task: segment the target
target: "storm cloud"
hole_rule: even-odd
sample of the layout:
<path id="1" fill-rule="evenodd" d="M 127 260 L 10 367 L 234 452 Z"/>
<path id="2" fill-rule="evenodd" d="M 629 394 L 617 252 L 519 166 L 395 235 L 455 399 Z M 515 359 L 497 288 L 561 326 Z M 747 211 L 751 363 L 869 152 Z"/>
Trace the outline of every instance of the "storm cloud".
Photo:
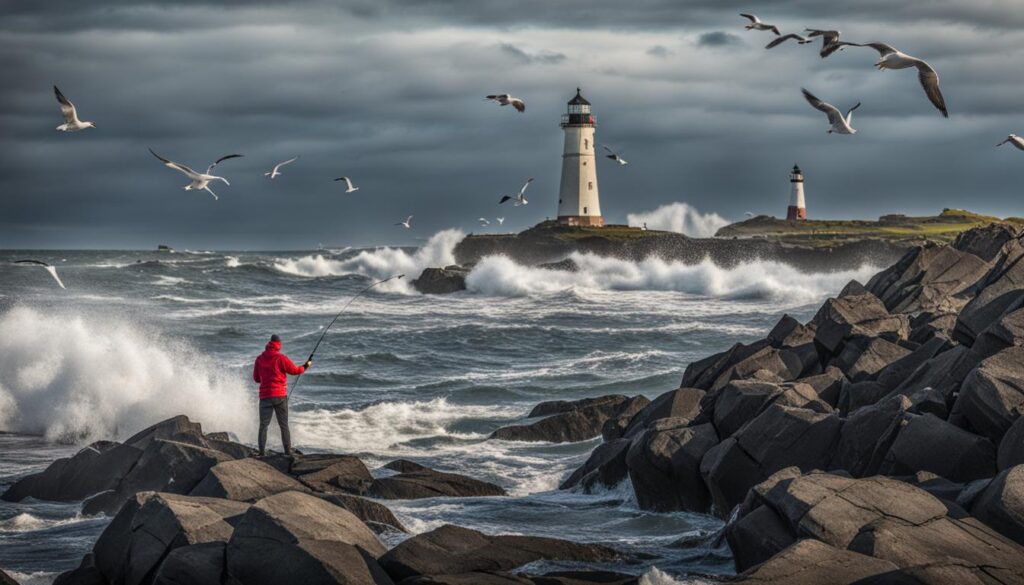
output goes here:
<path id="1" fill-rule="evenodd" d="M 872 218 L 885 213 L 932 214 L 948 206 L 1000 215 L 1024 215 L 1018 192 L 1024 169 L 1019 151 L 992 146 L 1019 126 L 1024 8 L 1012 1 L 909 0 L 898 5 L 875 0 L 835 5 L 807 0 L 764 0 L 753 6 L 722 0 L 615 2 L 609 0 L 500 2 L 381 0 L 348 2 L 210 1 L 148 2 L 51 0 L 0 4 L 0 51 L 6 64 L 0 104 L 0 247 L 174 247 L 281 249 L 333 245 L 414 244 L 447 227 L 476 230 L 476 217 L 508 216 L 505 229 L 521 229 L 555 214 L 562 139 L 557 123 L 577 85 L 594 105 L 599 140 L 623 150 L 631 165 L 603 164 L 598 168 L 603 211 L 610 222 L 625 223 L 627 215 L 677 202 L 736 220 L 745 211 L 781 215 L 788 199 L 788 169 L 797 161 L 805 171 L 810 216 Z M 837 27 L 852 41 L 882 40 L 929 61 L 939 71 L 952 118 L 944 120 L 925 99 L 913 71 L 875 71 L 876 52 L 852 46 L 822 61 L 815 45 L 788 44 L 765 52 L 770 33 L 744 30 L 738 12 L 751 10 L 788 32 L 810 27 Z M 217 188 L 221 201 L 181 189 L 187 180 L 149 156 L 147 148 L 197 169 L 232 151 L 247 155 L 218 167 L 232 184 Z M 855 137 L 827 136 L 825 120 L 800 98 L 801 85 L 834 104 L 862 102 Z M 56 83 L 98 129 L 67 135 L 53 131 L 60 119 L 51 89 Z M 501 209 L 497 198 L 535 176 L 529 207 Z M 527 100 L 526 114 L 482 101 L 485 94 L 507 92 Z M 262 176 L 275 162 L 300 155 L 273 183 Z M 349 175 L 362 190 L 345 196 L 331 179 Z M 393 228 L 408 215 L 416 215 L 416 230 Z"/>

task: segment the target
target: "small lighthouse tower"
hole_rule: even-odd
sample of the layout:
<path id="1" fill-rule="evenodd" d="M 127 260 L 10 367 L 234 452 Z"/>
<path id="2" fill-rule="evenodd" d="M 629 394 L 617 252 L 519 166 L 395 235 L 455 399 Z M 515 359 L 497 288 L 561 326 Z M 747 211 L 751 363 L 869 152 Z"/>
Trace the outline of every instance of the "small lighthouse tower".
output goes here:
<path id="1" fill-rule="evenodd" d="M 582 95 L 578 87 L 576 96 L 568 102 L 568 112 L 562 116 L 561 126 L 565 136 L 557 219 L 560 224 L 574 226 L 602 227 L 604 223 L 600 208 L 597 179 L 594 135 L 597 120 L 591 115 L 591 105 Z"/>
<path id="2" fill-rule="evenodd" d="M 807 216 L 804 191 L 804 179 L 801 169 L 795 164 L 790 174 L 791 192 L 789 203 L 787 210 L 787 220 L 791 221 L 796 220 L 805 220 Z"/>

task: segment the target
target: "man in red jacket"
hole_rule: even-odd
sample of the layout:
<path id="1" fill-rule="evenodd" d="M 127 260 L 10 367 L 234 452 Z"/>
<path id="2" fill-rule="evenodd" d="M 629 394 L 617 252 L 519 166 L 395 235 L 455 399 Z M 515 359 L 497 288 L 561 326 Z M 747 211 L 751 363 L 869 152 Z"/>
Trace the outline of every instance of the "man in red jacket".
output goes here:
<path id="1" fill-rule="evenodd" d="M 253 380 L 259 384 L 259 410 L 260 422 L 258 438 L 259 455 L 264 457 L 267 431 L 272 416 L 276 416 L 280 431 L 285 455 L 291 455 L 291 445 L 288 424 L 288 390 L 287 375 L 302 375 L 312 364 L 312 359 L 308 360 L 301 366 L 297 366 L 285 355 L 281 351 L 282 344 L 279 336 L 274 334 L 267 344 L 264 352 L 256 359 L 253 372 Z"/>

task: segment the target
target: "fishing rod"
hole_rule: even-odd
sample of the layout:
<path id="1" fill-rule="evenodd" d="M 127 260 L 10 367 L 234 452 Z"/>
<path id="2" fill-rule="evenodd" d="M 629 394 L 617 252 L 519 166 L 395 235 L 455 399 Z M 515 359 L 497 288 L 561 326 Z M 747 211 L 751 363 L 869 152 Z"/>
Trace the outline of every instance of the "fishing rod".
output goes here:
<path id="1" fill-rule="evenodd" d="M 404 278 L 405 274 L 399 274 L 372 283 L 361 290 L 357 293 L 345 304 L 334 318 L 325 329 L 315 345 L 308 358 L 307 362 L 311 361 L 324 338 L 329 330 L 352 303 L 362 295 L 374 287 L 392 280 Z M 296 379 L 288 395 L 294 392 L 298 385 L 301 378 L 301 374 Z"/>

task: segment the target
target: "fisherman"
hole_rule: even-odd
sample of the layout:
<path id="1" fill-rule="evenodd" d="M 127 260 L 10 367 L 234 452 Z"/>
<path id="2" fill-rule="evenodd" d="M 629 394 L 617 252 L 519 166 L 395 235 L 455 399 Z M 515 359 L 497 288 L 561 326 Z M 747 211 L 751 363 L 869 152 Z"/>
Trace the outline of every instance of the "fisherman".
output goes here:
<path id="1" fill-rule="evenodd" d="M 288 422 L 288 390 L 287 375 L 301 375 L 312 366 L 312 358 L 308 359 L 302 366 L 296 366 L 281 350 L 282 345 L 280 337 L 276 334 L 271 336 L 263 353 L 255 359 L 253 374 L 254 381 L 259 384 L 259 413 L 260 423 L 258 437 L 259 456 L 263 457 L 265 453 L 267 430 L 272 416 L 276 416 L 280 430 L 284 453 L 291 456 L 291 446 Z"/>

